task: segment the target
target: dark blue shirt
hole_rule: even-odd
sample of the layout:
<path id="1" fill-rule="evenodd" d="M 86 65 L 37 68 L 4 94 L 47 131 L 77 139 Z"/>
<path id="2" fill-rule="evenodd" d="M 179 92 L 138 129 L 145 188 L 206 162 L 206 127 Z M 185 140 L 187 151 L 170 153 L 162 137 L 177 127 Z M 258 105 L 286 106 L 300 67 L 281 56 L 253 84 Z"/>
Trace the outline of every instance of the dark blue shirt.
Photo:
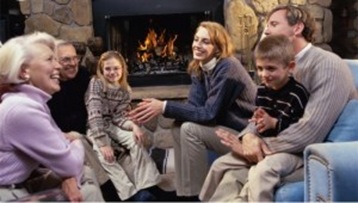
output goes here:
<path id="1" fill-rule="evenodd" d="M 192 82 L 187 103 L 182 103 L 174 101 L 168 101 L 165 109 L 164 116 L 172 118 L 181 121 L 189 121 L 207 125 L 223 125 L 234 129 L 240 131 L 248 124 L 248 120 L 251 116 L 255 107 L 254 103 L 257 87 L 242 64 L 235 57 L 230 57 L 219 60 L 213 70 L 209 72 L 204 72 L 201 77 L 192 76 Z"/>

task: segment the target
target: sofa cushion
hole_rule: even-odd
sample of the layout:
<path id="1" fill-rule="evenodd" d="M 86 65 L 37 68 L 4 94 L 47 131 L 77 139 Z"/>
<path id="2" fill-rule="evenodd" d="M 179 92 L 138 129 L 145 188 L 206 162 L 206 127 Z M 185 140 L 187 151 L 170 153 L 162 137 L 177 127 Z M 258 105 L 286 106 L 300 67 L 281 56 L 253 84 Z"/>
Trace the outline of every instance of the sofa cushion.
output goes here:
<path id="1" fill-rule="evenodd" d="M 287 183 L 277 189 L 275 195 L 275 202 L 304 202 L 304 182 L 302 181 L 297 181 L 299 182 Z"/>
<path id="2" fill-rule="evenodd" d="M 345 59 L 345 60 L 349 67 L 352 73 L 355 83 L 356 88 L 358 89 L 358 60 L 351 60 Z"/>
<path id="3" fill-rule="evenodd" d="M 328 135 L 326 139 L 326 141 L 331 142 L 338 142 L 353 141 L 357 141 L 358 139 L 358 100 L 356 99 L 355 99 L 348 102 L 343 111 L 334 125 L 332 129 Z"/>

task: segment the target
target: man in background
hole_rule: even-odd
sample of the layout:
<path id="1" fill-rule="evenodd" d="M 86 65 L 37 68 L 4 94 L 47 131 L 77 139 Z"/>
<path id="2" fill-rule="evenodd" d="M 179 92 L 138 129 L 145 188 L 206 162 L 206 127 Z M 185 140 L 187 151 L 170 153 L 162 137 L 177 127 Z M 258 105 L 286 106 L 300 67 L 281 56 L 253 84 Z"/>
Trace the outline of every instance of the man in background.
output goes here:
<path id="1" fill-rule="evenodd" d="M 53 95 L 52 99 L 48 103 L 53 118 L 61 130 L 71 136 L 81 139 L 85 149 L 85 160 L 89 166 L 93 169 L 100 185 L 103 196 L 106 201 L 120 201 L 119 197 L 113 184 L 102 167 L 89 142 L 84 135 L 86 135 L 87 112 L 84 101 L 84 96 L 88 86 L 91 76 L 88 70 L 84 67 L 79 67 L 80 58 L 77 54 L 76 50 L 72 43 L 61 40 L 56 43 L 57 49 L 57 57 L 62 68 L 60 71 L 60 84 L 61 90 Z"/>

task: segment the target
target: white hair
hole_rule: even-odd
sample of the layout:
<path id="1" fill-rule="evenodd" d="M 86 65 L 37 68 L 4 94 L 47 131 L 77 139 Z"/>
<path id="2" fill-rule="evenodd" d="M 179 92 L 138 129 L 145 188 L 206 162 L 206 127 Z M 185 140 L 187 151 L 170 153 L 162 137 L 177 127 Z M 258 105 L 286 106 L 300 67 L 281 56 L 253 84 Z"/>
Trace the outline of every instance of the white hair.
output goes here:
<path id="1" fill-rule="evenodd" d="M 25 82 L 24 80 L 19 77 L 20 72 L 22 67 L 34 57 L 32 48 L 38 44 L 43 44 L 48 47 L 53 51 L 55 51 L 55 38 L 48 34 L 43 32 L 36 32 L 31 34 L 19 36 L 11 39 L 4 43 L 0 50 L 0 84 L 17 84 Z"/>

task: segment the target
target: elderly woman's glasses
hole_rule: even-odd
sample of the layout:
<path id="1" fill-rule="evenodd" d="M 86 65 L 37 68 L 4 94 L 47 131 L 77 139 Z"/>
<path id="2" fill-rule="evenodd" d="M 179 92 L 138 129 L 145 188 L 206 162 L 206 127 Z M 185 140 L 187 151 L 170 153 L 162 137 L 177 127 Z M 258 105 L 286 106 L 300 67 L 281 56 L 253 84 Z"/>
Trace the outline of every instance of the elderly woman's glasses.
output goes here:
<path id="1" fill-rule="evenodd" d="M 63 64 L 68 64 L 72 62 L 75 62 L 76 63 L 80 61 L 81 57 L 77 55 L 76 56 L 68 57 L 61 57 L 59 60 L 60 63 Z"/>

